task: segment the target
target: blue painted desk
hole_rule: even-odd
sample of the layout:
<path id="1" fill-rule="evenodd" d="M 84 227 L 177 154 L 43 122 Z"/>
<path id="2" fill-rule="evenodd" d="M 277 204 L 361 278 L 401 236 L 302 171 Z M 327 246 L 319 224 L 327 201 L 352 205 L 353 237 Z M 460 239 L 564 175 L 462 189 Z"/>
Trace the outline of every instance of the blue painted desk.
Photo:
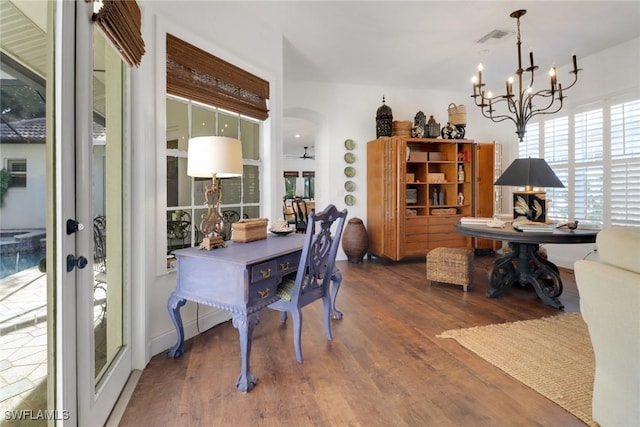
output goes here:
<path id="1" fill-rule="evenodd" d="M 177 260 L 177 283 L 175 291 L 170 295 L 167 306 L 171 318 L 176 328 L 178 337 L 176 344 L 167 352 L 170 357 L 177 358 L 183 354 L 184 333 L 180 310 L 187 300 L 223 309 L 231 313 L 233 326 L 239 331 L 241 355 L 241 371 L 236 386 L 242 392 L 250 391 L 256 385 L 256 379 L 251 373 L 249 364 L 253 330 L 259 319 L 260 310 L 277 300 L 276 289 L 283 276 L 297 270 L 304 241 L 304 234 L 293 234 L 286 236 L 269 235 L 267 239 L 246 243 L 227 242 L 227 247 L 208 251 L 195 248 L 181 249 L 173 252 Z M 333 317 L 342 317 L 342 313 L 335 309 L 335 298 L 341 282 L 340 272 L 336 270 L 332 279 L 333 284 L 331 292 Z"/>

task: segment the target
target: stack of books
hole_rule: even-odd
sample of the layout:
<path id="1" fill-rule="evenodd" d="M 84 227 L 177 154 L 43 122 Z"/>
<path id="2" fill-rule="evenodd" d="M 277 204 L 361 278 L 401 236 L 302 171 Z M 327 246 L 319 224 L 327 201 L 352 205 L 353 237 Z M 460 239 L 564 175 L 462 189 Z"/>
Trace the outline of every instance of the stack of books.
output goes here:
<path id="1" fill-rule="evenodd" d="M 463 217 L 459 220 L 461 224 L 470 225 L 485 225 L 492 221 L 492 218 L 482 217 Z"/>
<path id="2" fill-rule="evenodd" d="M 540 222 L 526 221 L 519 221 L 521 222 L 513 221 L 513 228 L 519 231 L 526 232 L 548 233 L 552 233 L 556 227 L 552 224 L 549 224 Z"/>

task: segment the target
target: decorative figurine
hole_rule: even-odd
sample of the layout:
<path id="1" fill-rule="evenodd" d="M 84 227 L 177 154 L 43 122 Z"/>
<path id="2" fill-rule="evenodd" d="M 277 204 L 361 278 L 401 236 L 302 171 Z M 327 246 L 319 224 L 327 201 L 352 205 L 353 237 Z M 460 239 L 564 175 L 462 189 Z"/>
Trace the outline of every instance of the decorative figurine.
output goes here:
<path id="1" fill-rule="evenodd" d="M 385 104 L 385 98 L 383 95 L 383 105 L 378 108 L 376 116 L 376 137 L 379 138 L 382 136 L 386 136 L 388 137 L 392 136 L 392 129 L 393 117 L 391 108 Z"/>
<path id="2" fill-rule="evenodd" d="M 440 134 L 440 124 L 436 122 L 433 115 L 431 115 L 428 121 L 428 126 L 425 130 L 426 136 L 430 138 L 436 138 L 441 135 Z"/>
<path id="3" fill-rule="evenodd" d="M 460 192 L 457 197 L 457 201 L 458 205 L 463 205 L 464 203 L 464 196 L 462 192 Z"/>
<path id="4" fill-rule="evenodd" d="M 433 204 L 434 206 L 438 205 L 438 197 L 437 188 L 434 188 L 433 193 Z"/>
<path id="5" fill-rule="evenodd" d="M 439 205 L 445 205 L 445 190 L 444 188 L 440 190 L 439 197 Z"/>

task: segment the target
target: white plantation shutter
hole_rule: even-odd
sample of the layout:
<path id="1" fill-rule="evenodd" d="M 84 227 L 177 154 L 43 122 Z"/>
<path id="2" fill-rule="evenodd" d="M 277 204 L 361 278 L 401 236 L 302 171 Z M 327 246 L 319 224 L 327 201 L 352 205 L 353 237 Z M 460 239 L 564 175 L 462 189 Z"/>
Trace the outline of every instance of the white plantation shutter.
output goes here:
<path id="1" fill-rule="evenodd" d="M 563 188 L 546 188 L 547 195 L 547 199 L 550 199 L 547 210 L 548 216 L 557 220 L 568 220 L 570 204 L 568 191 L 569 171 L 569 124 L 568 117 L 565 116 L 544 122 L 544 140 L 543 147 L 544 157 L 549 165 L 553 170 L 560 180 L 566 186 Z"/>
<path id="2" fill-rule="evenodd" d="M 540 153 L 539 142 L 540 134 L 539 129 L 540 125 L 537 123 L 531 123 L 526 126 L 526 132 L 523 141 L 519 145 L 519 158 L 540 158 Z"/>
<path id="3" fill-rule="evenodd" d="M 610 187 L 611 225 L 631 225 L 640 226 L 640 100 L 615 105 L 611 106 L 611 150 Z"/>
<path id="4" fill-rule="evenodd" d="M 598 165 L 588 165 L 576 166 L 574 174 L 574 182 L 573 193 L 574 201 L 573 203 L 574 213 L 572 217 L 589 223 L 603 225 L 604 209 L 604 179 L 602 162 Z"/>
<path id="5" fill-rule="evenodd" d="M 611 225 L 631 225 L 640 226 L 640 160 L 633 162 L 628 162 L 612 163 L 610 183 L 611 205 L 610 211 Z"/>
<path id="6" fill-rule="evenodd" d="M 604 170 L 603 166 L 604 156 L 603 108 L 576 114 L 574 120 L 574 176 L 572 188 L 573 196 L 573 218 L 602 226 L 604 217 Z"/>
<path id="7" fill-rule="evenodd" d="M 572 204 L 569 198 L 569 192 L 566 184 L 569 179 L 569 171 L 567 166 L 560 167 L 549 164 L 562 183 L 565 184 L 565 188 L 545 188 L 547 201 L 547 218 L 560 221 L 569 219 L 570 211 Z"/>
<path id="8" fill-rule="evenodd" d="M 552 168 L 554 168 L 553 164 L 564 165 L 568 164 L 568 158 L 569 152 L 568 148 L 569 142 L 568 132 L 569 128 L 567 116 L 555 119 L 544 122 L 544 157 Z M 566 185 L 566 181 L 562 183 Z"/>
<path id="9" fill-rule="evenodd" d="M 595 160 L 602 161 L 603 157 L 603 108 L 581 113 L 575 115 L 574 129 L 575 147 L 575 162 L 585 162 L 589 160 Z"/>

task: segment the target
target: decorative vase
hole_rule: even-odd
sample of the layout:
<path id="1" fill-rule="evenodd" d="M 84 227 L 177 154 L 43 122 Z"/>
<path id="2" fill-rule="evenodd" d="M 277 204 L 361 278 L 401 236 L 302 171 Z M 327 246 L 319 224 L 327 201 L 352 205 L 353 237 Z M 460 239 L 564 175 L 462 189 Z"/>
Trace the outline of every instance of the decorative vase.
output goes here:
<path id="1" fill-rule="evenodd" d="M 342 234 L 342 247 L 348 258 L 348 263 L 355 263 L 359 264 L 363 262 L 363 256 L 367 253 L 369 244 L 368 233 L 361 219 L 356 217 L 349 220 Z"/>
<path id="2" fill-rule="evenodd" d="M 441 135 L 443 139 L 457 139 L 458 135 L 458 131 L 457 128 L 449 123 L 446 123 L 448 124 L 444 127 L 443 127 L 441 131 Z"/>

